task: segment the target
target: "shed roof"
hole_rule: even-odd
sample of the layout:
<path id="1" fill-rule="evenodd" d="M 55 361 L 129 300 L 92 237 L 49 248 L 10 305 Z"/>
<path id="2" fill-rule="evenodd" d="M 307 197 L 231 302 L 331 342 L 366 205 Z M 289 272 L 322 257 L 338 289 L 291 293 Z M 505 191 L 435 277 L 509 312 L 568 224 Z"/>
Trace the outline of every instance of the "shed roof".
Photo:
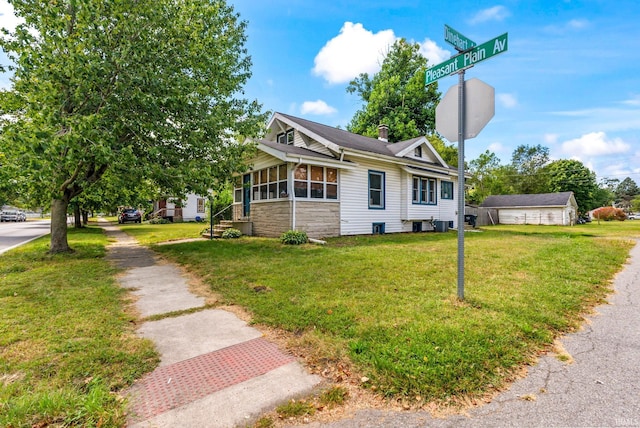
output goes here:
<path id="1" fill-rule="evenodd" d="M 308 157 L 314 157 L 322 159 L 327 159 L 334 160 L 335 158 L 309 149 L 292 145 L 280 144 L 270 141 L 264 139 L 260 139 L 259 143 L 271 148 L 287 154 L 307 156 Z"/>
<path id="2" fill-rule="evenodd" d="M 538 207 L 565 206 L 569 204 L 573 196 L 573 192 L 567 192 L 550 193 L 538 194 L 504 195 L 493 195 L 486 198 L 480 206 L 487 208 L 523 207 Z"/>

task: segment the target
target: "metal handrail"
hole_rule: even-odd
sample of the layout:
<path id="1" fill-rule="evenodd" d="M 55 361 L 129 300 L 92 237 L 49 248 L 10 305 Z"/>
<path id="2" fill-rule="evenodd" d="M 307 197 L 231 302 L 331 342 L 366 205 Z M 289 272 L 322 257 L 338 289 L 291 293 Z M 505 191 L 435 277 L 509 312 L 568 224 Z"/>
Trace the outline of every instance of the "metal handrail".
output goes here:
<path id="1" fill-rule="evenodd" d="M 221 210 L 217 213 L 213 215 L 213 218 L 215 218 L 217 217 L 224 212 L 233 206 L 233 204 L 231 204 Z"/>

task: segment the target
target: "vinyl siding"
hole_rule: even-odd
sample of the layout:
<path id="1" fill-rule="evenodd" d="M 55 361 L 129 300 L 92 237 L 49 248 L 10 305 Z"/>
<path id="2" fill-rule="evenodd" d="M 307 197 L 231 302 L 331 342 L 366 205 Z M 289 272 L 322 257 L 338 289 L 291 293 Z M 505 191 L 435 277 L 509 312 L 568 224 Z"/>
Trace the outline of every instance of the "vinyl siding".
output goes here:
<path id="1" fill-rule="evenodd" d="M 281 164 L 284 163 L 280 160 L 264 152 L 259 151 L 253 159 L 251 166 L 251 170 L 261 170 L 261 169 Z"/>
<path id="2" fill-rule="evenodd" d="M 340 174 L 340 216 L 341 220 L 340 231 L 341 235 L 371 234 L 373 223 L 385 223 L 385 232 L 389 233 L 405 231 L 401 217 L 402 202 L 401 179 L 402 171 L 397 166 L 378 161 L 358 158 L 359 169 L 353 170 L 343 170 Z M 385 172 L 385 209 L 370 209 L 368 199 L 369 171 Z"/>
<path id="3" fill-rule="evenodd" d="M 429 150 L 425 144 L 423 144 L 418 147 L 421 147 L 422 152 L 422 156 L 420 157 L 416 157 L 415 154 L 415 149 L 410 152 L 406 154 L 406 157 L 422 161 L 426 161 L 435 163 L 438 162 L 437 158 L 431 154 L 430 150 Z"/>
<path id="4" fill-rule="evenodd" d="M 182 213 L 183 221 L 195 221 L 196 217 L 204 218 L 206 214 L 203 212 L 197 212 L 197 202 L 200 196 L 199 196 L 192 193 L 188 194 L 185 200 L 183 200 L 183 206 Z M 209 202 L 205 201 L 205 212 Z"/>
<path id="5" fill-rule="evenodd" d="M 441 178 L 436 178 L 437 196 L 437 205 L 414 204 L 412 200 L 413 182 L 413 174 L 406 173 L 403 179 L 403 185 L 407 190 L 407 196 L 403 199 L 405 202 L 405 207 L 402 220 L 410 221 L 408 231 L 411 231 L 411 222 L 419 220 L 429 220 L 454 221 L 454 227 L 457 227 L 457 195 L 458 191 L 457 186 L 457 182 L 454 177 L 446 181 L 453 182 L 454 190 L 454 199 L 443 199 L 441 196 Z"/>
<path id="6" fill-rule="evenodd" d="M 334 156 L 334 154 L 325 146 L 310 138 L 307 138 L 307 141 L 309 141 L 309 145 L 307 145 L 301 136 L 300 132 L 296 131 L 294 134 L 294 146 L 312 150 L 319 153 L 330 156 Z"/>

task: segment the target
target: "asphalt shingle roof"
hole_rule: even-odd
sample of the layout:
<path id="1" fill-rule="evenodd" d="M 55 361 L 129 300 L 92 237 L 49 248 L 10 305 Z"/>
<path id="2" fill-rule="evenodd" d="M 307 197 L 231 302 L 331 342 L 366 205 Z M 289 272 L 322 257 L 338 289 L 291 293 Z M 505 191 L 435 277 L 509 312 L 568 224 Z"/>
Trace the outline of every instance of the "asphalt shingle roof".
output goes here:
<path id="1" fill-rule="evenodd" d="M 388 147 L 393 143 L 386 143 L 378 139 L 355 134 L 347 131 L 304 119 L 281 113 L 278 114 L 298 124 L 319 136 L 346 148 L 370 152 L 390 156 L 396 156 Z"/>
<path id="2" fill-rule="evenodd" d="M 563 206 L 567 204 L 573 192 L 559 192 L 557 193 L 531 194 L 511 195 L 493 195 L 486 198 L 480 206 L 488 208 L 507 207 L 531 207 L 554 206 Z"/>

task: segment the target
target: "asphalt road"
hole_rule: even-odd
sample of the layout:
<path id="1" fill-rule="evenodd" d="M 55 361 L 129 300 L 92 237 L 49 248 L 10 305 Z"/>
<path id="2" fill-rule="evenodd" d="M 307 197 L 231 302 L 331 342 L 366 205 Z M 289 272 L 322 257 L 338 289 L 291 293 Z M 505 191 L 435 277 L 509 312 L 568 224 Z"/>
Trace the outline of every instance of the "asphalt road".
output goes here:
<path id="1" fill-rule="evenodd" d="M 597 307 L 595 313 L 587 318 L 581 330 L 563 337 L 560 341 L 573 361 L 562 361 L 554 355 L 545 355 L 534 365 L 529 368 L 527 376 L 517 381 L 506 391 L 495 397 L 490 403 L 468 410 L 465 414 L 436 419 L 426 412 L 397 412 L 370 410 L 361 410 L 351 417 L 332 423 L 324 424 L 314 423 L 305 425 L 305 428 L 316 427 L 350 428 L 361 427 L 438 427 L 640 427 L 640 244 L 632 249 L 628 262 L 614 280 L 614 291 L 608 299 L 608 304 Z"/>
<path id="2" fill-rule="evenodd" d="M 0 222 L 0 254 L 1 254 L 9 250 L 50 233 L 50 220 L 31 220 L 26 222 Z"/>

